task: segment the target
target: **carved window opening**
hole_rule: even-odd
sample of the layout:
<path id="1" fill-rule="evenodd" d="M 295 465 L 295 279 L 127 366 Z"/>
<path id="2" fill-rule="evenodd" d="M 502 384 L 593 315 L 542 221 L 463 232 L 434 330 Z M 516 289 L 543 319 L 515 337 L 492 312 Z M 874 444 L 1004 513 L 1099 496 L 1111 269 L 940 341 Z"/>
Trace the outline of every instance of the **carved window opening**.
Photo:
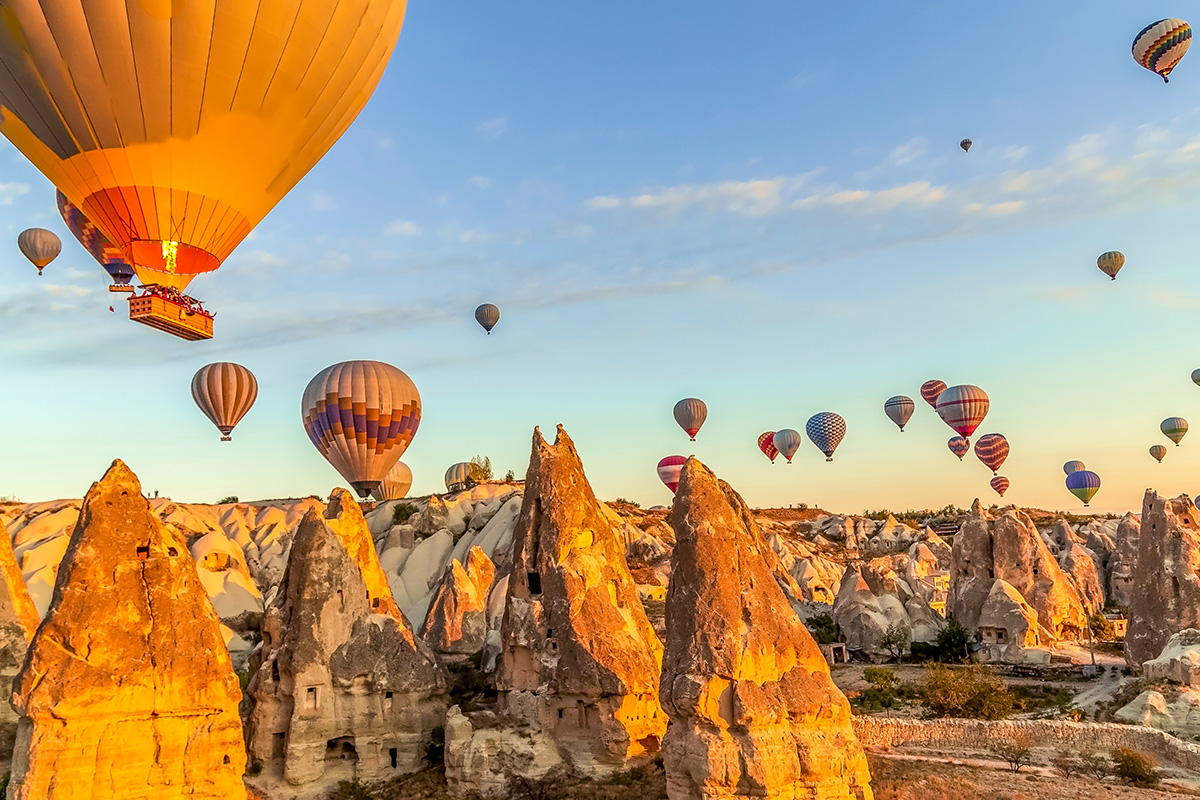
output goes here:
<path id="1" fill-rule="evenodd" d="M 230 756 L 228 755 L 224 755 L 223 760 L 223 764 L 228 766 L 231 762 Z"/>
<path id="2" fill-rule="evenodd" d="M 305 709 L 316 709 L 318 706 L 318 691 L 317 687 L 310 687 L 306 689 L 305 698 Z"/>
<path id="3" fill-rule="evenodd" d="M 541 577 L 538 572 L 529 572 L 527 576 L 530 594 L 534 596 L 539 596 L 542 594 Z"/>
<path id="4" fill-rule="evenodd" d="M 138 546 L 136 550 L 136 555 L 139 560 L 147 560 L 149 556 L 150 549 L 148 545 Z"/>
<path id="5" fill-rule="evenodd" d="M 383 707 L 385 712 L 392 712 L 394 702 L 393 697 L 393 692 L 387 691 L 385 694 Z"/>
<path id="6" fill-rule="evenodd" d="M 389 752 L 390 764 L 393 769 L 397 768 L 398 764 L 398 748 L 390 748 L 388 752 Z"/>
<path id="7" fill-rule="evenodd" d="M 272 661 L 272 680 L 277 683 L 281 681 L 279 666 L 277 661 Z"/>
<path id="8" fill-rule="evenodd" d="M 285 758 L 286 732 L 277 732 L 272 735 L 272 758 Z"/>
<path id="9" fill-rule="evenodd" d="M 337 590 L 337 595 L 339 603 L 339 609 L 343 611 L 345 610 L 344 594 L 342 590 Z"/>
<path id="10" fill-rule="evenodd" d="M 325 761 L 339 761 L 358 762 L 358 756 L 355 745 L 355 739 L 352 735 L 333 739 L 327 741 L 325 756 Z"/>
<path id="11" fill-rule="evenodd" d="M 172 557 L 174 557 L 178 555 L 178 551 L 176 548 L 172 547 L 168 549 L 168 555 Z"/>
<path id="12" fill-rule="evenodd" d="M 262 634 L 262 639 L 264 647 L 270 646 L 272 642 L 271 634 L 265 630 Z"/>

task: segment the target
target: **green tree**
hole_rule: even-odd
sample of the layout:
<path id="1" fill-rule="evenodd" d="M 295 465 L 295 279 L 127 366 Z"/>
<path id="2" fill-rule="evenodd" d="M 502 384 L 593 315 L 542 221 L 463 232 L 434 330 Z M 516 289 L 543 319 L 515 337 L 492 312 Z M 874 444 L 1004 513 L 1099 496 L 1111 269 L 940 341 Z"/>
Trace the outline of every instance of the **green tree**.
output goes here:
<path id="1" fill-rule="evenodd" d="M 952 717 L 997 720 L 1006 718 L 1013 711 L 1013 697 L 1004 684 L 1000 676 L 992 670 L 974 664 L 961 667 L 949 667 L 939 664 L 928 664 L 925 669 L 925 675 L 920 688 L 925 707 L 932 717 Z"/>
<path id="2" fill-rule="evenodd" d="M 991 747 L 992 752 L 1006 762 L 1012 772 L 1018 773 L 1022 767 L 1032 763 L 1033 738 L 1026 732 L 1020 730 L 1007 740 L 998 742 Z"/>
<path id="3" fill-rule="evenodd" d="M 877 688 L 887 690 L 896 690 L 900 685 L 901 681 L 894 671 L 884 667 L 870 666 L 865 668 L 863 677 L 866 682 Z"/>
<path id="4" fill-rule="evenodd" d="M 1096 612 L 1089 617 L 1088 622 L 1092 634 L 1095 638 L 1103 641 L 1107 641 L 1115 638 L 1115 628 L 1112 622 L 1100 612 Z"/>
<path id="5" fill-rule="evenodd" d="M 804 623 L 816 642 L 820 644 L 832 644 L 838 641 L 838 628 L 831 616 L 827 614 L 810 616 Z"/>
<path id="6" fill-rule="evenodd" d="M 936 639 L 936 643 L 943 658 L 956 662 L 960 662 L 966 659 L 971 636 L 968 630 L 957 620 L 952 618 L 939 632 Z"/>
<path id="7" fill-rule="evenodd" d="M 493 475 L 493 471 L 489 456 L 477 456 L 470 459 L 468 471 L 470 479 L 477 484 L 485 482 L 492 479 Z"/>
<path id="8" fill-rule="evenodd" d="M 1158 785 L 1161 779 L 1157 769 L 1158 763 L 1152 756 L 1129 748 L 1118 748 L 1112 751 L 1113 774 L 1127 784 L 1141 788 L 1152 788 Z"/>
<path id="9" fill-rule="evenodd" d="M 901 661 L 909 649 L 911 638 L 910 632 L 906 628 L 896 625 L 890 625 L 877 642 L 878 646 L 886 652 L 895 661 Z"/>

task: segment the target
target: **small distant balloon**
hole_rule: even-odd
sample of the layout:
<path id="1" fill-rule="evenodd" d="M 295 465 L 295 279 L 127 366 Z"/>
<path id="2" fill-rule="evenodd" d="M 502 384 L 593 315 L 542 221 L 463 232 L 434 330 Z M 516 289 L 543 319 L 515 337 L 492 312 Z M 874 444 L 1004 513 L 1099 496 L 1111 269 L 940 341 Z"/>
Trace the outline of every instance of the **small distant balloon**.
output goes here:
<path id="1" fill-rule="evenodd" d="M 687 462 L 687 458 L 679 455 L 675 455 L 662 458 L 657 466 L 657 472 L 660 479 L 669 490 L 674 494 L 677 490 L 681 475 L 682 469 Z"/>
<path id="2" fill-rule="evenodd" d="M 1087 470 L 1079 470 L 1066 476 L 1066 487 L 1072 494 L 1083 502 L 1085 507 L 1089 506 L 1090 501 L 1100 489 L 1101 483 L 1099 476 L 1095 473 Z"/>
<path id="3" fill-rule="evenodd" d="M 960 148 L 965 152 L 969 152 L 969 151 L 973 144 L 972 139 L 966 138 L 960 141 Z"/>
<path id="4" fill-rule="evenodd" d="M 1010 481 L 1006 477 L 1000 476 L 996 476 L 990 480 L 990 485 L 1002 498 L 1010 486 Z"/>
<path id="5" fill-rule="evenodd" d="M 1069 475 L 1075 472 L 1081 471 L 1086 469 L 1084 462 L 1077 460 L 1067 461 L 1063 466 L 1063 470 L 1066 475 Z"/>
<path id="6" fill-rule="evenodd" d="M 827 461 L 832 461 L 834 452 L 843 438 L 846 431 L 846 424 L 844 419 L 838 414 L 831 412 L 820 412 L 809 419 L 806 424 L 806 432 L 809 438 L 820 451 L 824 453 Z"/>
<path id="7" fill-rule="evenodd" d="M 1188 430 L 1188 424 L 1186 420 L 1180 417 L 1172 417 L 1164 420 L 1160 425 L 1160 429 L 1164 435 L 1172 441 L 1178 446 Z"/>
<path id="8" fill-rule="evenodd" d="M 999 434 L 987 434 L 979 439 L 974 446 L 974 452 L 982 463 L 996 474 L 1008 456 L 1010 450 L 1009 445 L 1005 437 Z"/>
<path id="9" fill-rule="evenodd" d="M 946 383 L 937 379 L 927 381 L 921 386 L 920 391 L 921 396 L 931 407 L 936 409 L 936 402 L 941 393 L 945 391 L 947 387 Z"/>
<path id="10" fill-rule="evenodd" d="M 1138 64 L 1163 78 L 1164 83 L 1168 82 L 1169 75 L 1187 52 L 1192 36 L 1192 30 L 1188 22 L 1175 18 L 1168 18 L 1153 23 L 1147 26 L 1136 36 L 1132 46 L 1132 55 Z"/>
<path id="11" fill-rule="evenodd" d="M 1191 378 L 1195 384 L 1200 385 L 1200 369 L 1196 369 L 1191 374 Z"/>
<path id="12" fill-rule="evenodd" d="M 915 405 L 912 399 L 906 396 L 895 396 L 888 399 L 884 405 L 885 414 L 899 427 L 900 432 L 903 432 L 905 426 L 910 419 L 914 412 Z"/>
<path id="13" fill-rule="evenodd" d="M 1109 251 L 1100 255 L 1097 259 L 1097 265 L 1100 270 L 1110 277 L 1114 282 L 1118 273 L 1125 263 L 1125 258 L 1124 254 L 1118 251 Z"/>
<path id="14" fill-rule="evenodd" d="M 1154 445 L 1149 448 L 1149 453 L 1157 462 L 1161 463 L 1167 452 L 1166 446 L 1158 445 Z"/>
<path id="15" fill-rule="evenodd" d="M 43 268 L 55 259 L 61 251 L 61 241 L 57 235 L 48 230 L 40 228 L 31 228 L 22 232 L 18 237 L 18 246 L 23 255 L 37 268 L 38 274 L 41 277 Z"/>
<path id="16" fill-rule="evenodd" d="M 467 485 L 472 481 L 472 464 L 469 462 L 458 462 L 450 466 L 447 470 L 444 476 L 444 482 L 447 489 L 453 491 L 453 487 Z"/>
<path id="17" fill-rule="evenodd" d="M 947 443 L 948 449 L 961 460 L 970 449 L 970 442 L 964 437 L 960 436 L 950 437 Z"/>
<path id="18" fill-rule="evenodd" d="M 783 454 L 789 464 L 802 442 L 801 436 L 795 429 L 782 429 L 774 434 L 772 442 L 779 453 Z"/>
<path id="19" fill-rule="evenodd" d="M 488 302 L 477 307 L 475 311 L 475 318 L 488 335 L 500 319 L 500 311 L 498 307 Z"/>
<path id="20" fill-rule="evenodd" d="M 413 477 L 411 470 L 404 462 L 398 460 L 376 490 L 371 493 L 378 501 L 397 500 L 406 497 L 412 485 Z"/>
<path id="21" fill-rule="evenodd" d="M 773 464 L 780 451 L 774 444 L 773 440 L 776 432 L 772 431 L 767 431 L 759 436 L 757 442 L 759 448 L 769 459 Z"/>
<path id="22" fill-rule="evenodd" d="M 696 398 L 686 398 L 677 402 L 673 409 L 674 419 L 685 432 L 691 437 L 691 441 L 695 441 L 695 437 L 707 418 L 707 409 L 704 402 Z"/>
<path id="23" fill-rule="evenodd" d="M 937 412 L 944 422 L 961 436 L 970 437 L 983 421 L 990 407 L 990 401 L 986 393 L 981 388 L 971 385 L 961 385 L 948 388 L 938 396 L 936 406 Z"/>
<path id="24" fill-rule="evenodd" d="M 255 376 L 246 367 L 230 362 L 216 362 L 203 367 L 192 377 L 191 392 L 194 402 L 222 433 L 221 441 L 231 441 L 231 432 L 257 400 L 258 385 Z"/>

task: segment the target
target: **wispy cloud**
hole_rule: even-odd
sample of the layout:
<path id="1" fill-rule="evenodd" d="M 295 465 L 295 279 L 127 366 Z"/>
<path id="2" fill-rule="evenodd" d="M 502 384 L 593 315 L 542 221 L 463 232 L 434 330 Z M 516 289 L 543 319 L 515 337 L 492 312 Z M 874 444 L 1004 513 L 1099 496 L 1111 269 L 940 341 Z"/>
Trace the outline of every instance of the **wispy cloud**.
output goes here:
<path id="1" fill-rule="evenodd" d="M 889 155 L 890 162 L 897 166 L 906 165 L 928 154 L 929 150 L 929 142 L 922 137 L 916 137 L 892 149 Z"/>
<path id="2" fill-rule="evenodd" d="M 333 197 L 325 192 L 316 191 L 309 194 L 309 207 L 311 211 L 320 213 L 329 212 L 337 209 L 337 205 Z"/>
<path id="3" fill-rule="evenodd" d="M 28 184 L 16 182 L 8 182 L 6 183 L 0 183 L 0 205 L 12 205 L 16 199 L 26 194 L 31 190 Z"/>
<path id="4" fill-rule="evenodd" d="M 485 176 L 473 176 L 466 181 L 472 187 L 483 190 L 490 188 L 493 183 L 491 179 Z"/>
<path id="5" fill-rule="evenodd" d="M 423 229 L 415 222 L 408 220 L 395 220 L 388 224 L 384 231 L 384 236 L 393 236 L 416 237 L 422 235 Z"/>
<path id="6" fill-rule="evenodd" d="M 505 134 L 508 128 L 508 118 L 504 116 L 498 116 L 487 120 L 479 124 L 477 129 L 480 134 L 486 138 L 497 138 Z"/>

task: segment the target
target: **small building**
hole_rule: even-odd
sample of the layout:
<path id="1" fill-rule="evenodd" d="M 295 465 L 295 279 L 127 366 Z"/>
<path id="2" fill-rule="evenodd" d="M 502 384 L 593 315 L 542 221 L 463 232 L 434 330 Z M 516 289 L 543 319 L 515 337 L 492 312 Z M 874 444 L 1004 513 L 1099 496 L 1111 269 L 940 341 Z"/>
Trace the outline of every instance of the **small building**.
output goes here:
<path id="1" fill-rule="evenodd" d="M 830 667 L 840 664 L 848 663 L 849 658 L 846 644 L 840 643 L 820 644 L 818 645 L 827 663 Z"/>

